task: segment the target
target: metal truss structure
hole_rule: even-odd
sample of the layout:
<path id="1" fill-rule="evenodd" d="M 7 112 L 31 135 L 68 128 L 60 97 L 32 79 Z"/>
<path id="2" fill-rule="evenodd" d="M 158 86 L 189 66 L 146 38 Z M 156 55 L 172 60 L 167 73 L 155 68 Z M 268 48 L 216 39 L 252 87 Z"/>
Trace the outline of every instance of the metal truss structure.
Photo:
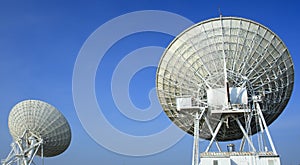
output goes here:
<path id="1" fill-rule="evenodd" d="M 294 69 L 293 62 L 288 50 L 280 38 L 274 33 L 266 27 L 256 22 L 247 19 L 234 17 L 221 17 L 210 19 L 199 23 L 189 28 L 176 37 L 166 49 L 160 61 L 157 71 L 156 83 L 158 98 L 166 114 L 175 124 L 188 133 L 194 136 L 193 165 L 198 165 L 199 161 L 198 139 L 201 138 L 211 141 L 204 152 L 209 152 L 214 142 L 221 153 L 222 151 L 218 141 L 229 141 L 241 139 L 240 151 L 245 152 L 245 143 L 248 143 L 250 147 L 249 152 L 260 152 L 271 153 L 277 155 L 268 127 L 282 112 L 287 104 L 292 93 L 294 82 Z M 258 148 L 254 145 L 250 137 L 258 132 Z M 269 143 L 266 142 L 265 137 L 267 137 Z M 272 146 L 270 151 L 267 146 Z"/>
<path id="2" fill-rule="evenodd" d="M 22 136 L 10 145 L 12 149 L 6 159 L 2 161 L 2 165 L 10 165 L 14 164 L 21 165 L 26 165 L 35 164 L 33 161 L 34 157 L 39 151 L 43 162 L 44 157 L 43 154 L 43 139 L 28 130 L 25 130 Z"/>
<path id="3" fill-rule="evenodd" d="M 10 112 L 8 119 L 8 125 L 10 133 L 13 138 L 13 142 L 11 145 L 12 148 L 6 159 L 2 161 L 2 165 L 12 165 L 10 164 L 26 165 L 35 164 L 33 160 L 35 156 L 39 156 L 43 159 L 45 157 L 52 157 L 58 155 L 62 153 L 67 149 L 70 144 L 71 140 L 71 130 L 68 122 L 64 116 L 53 106 L 45 102 L 38 100 L 25 100 L 15 105 Z"/>

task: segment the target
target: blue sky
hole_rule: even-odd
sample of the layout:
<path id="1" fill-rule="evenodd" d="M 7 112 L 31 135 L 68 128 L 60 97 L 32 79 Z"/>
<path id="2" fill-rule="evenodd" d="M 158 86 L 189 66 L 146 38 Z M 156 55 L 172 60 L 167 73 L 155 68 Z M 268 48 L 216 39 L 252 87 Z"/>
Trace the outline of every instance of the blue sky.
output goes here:
<path id="1" fill-rule="evenodd" d="M 284 41 L 290 52 L 294 62 L 295 70 L 295 82 L 293 94 L 287 107 L 277 120 L 269 127 L 283 164 L 289 165 L 300 164 L 299 156 L 300 122 L 299 100 L 300 90 L 298 85 L 300 53 L 299 42 L 300 34 L 299 9 L 300 3 L 296 1 L 201 1 L 160 1 L 156 0 L 140 1 L 136 0 L 128 1 L 114 0 L 105 2 L 101 1 L 8 1 L 0 0 L 0 7 L 0 139 L 0 158 L 5 158 L 10 149 L 11 137 L 8 130 L 7 123 L 9 111 L 17 102 L 27 99 L 38 99 L 43 100 L 55 106 L 65 115 L 71 126 L 73 135 L 71 145 L 65 153 L 56 157 L 46 159 L 46 164 L 101 164 L 110 165 L 161 164 L 191 164 L 192 137 L 187 135 L 175 145 L 167 150 L 154 155 L 139 157 L 126 156 L 109 151 L 92 139 L 82 126 L 75 110 L 72 93 L 72 79 L 75 62 L 81 48 L 90 35 L 99 27 L 107 21 L 126 13 L 142 10 L 163 10 L 178 14 L 196 23 L 217 16 L 219 6 L 224 16 L 238 16 L 254 20 L 268 27 L 273 31 Z M 138 136 L 151 134 L 163 129 L 170 124 L 169 120 L 162 112 L 156 119 L 143 123 L 127 119 L 119 113 L 112 99 L 110 91 L 110 84 L 114 68 L 125 55 L 136 49 L 147 46 L 155 46 L 166 47 L 174 37 L 165 34 L 150 32 L 145 32 L 128 36 L 116 43 L 104 56 L 97 71 L 95 86 L 98 101 L 106 118 L 110 121 L 112 125 L 124 132 Z M 155 85 L 155 67 L 148 67 L 135 74 L 130 83 L 129 94 L 136 106 L 142 109 L 149 107 L 148 93 Z"/>

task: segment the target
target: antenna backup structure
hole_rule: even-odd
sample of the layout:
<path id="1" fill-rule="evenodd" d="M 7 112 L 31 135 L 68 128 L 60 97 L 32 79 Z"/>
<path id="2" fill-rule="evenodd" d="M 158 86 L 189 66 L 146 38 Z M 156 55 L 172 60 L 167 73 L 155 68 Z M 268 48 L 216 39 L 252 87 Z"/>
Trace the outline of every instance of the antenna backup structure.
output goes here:
<path id="1" fill-rule="evenodd" d="M 66 150 L 70 144 L 71 138 L 71 132 L 69 124 L 65 118 L 56 108 L 49 104 L 45 102 L 37 100 L 26 100 L 19 103 L 13 107 L 9 115 L 8 122 L 9 129 L 14 141 L 11 145 L 12 148 L 6 159 L 2 161 L 2 165 L 10 165 L 12 164 L 25 165 L 36 164 L 32 161 L 36 155 L 41 156 L 42 161 L 44 157 L 52 157 L 60 154 Z"/>
<path id="2" fill-rule="evenodd" d="M 183 32 L 172 41 L 165 51 L 160 61 L 157 71 L 156 84 L 158 97 L 165 112 L 170 119 L 183 130 L 194 136 L 193 165 L 198 165 L 201 156 L 201 165 L 211 164 L 216 165 L 242 165 L 246 164 L 269 165 L 280 165 L 280 160 L 270 134 L 268 127 L 282 112 L 287 104 L 292 92 L 294 81 L 294 70 L 292 60 L 287 48 L 279 37 L 266 27 L 256 22 L 247 19 L 234 17 L 221 17 L 210 19 L 194 25 Z M 225 153 L 219 142 L 231 141 L 241 139 L 239 148 L 235 150 L 234 144 L 230 143 Z M 199 154 L 199 137 L 209 141 L 208 145 L 203 153 Z M 258 140 L 253 140 L 252 135 L 257 134 Z M 212 144 L 216 144 L 216 151 L 212 151 Z M 247 143 L 249 147 L 245 147 Z"/>

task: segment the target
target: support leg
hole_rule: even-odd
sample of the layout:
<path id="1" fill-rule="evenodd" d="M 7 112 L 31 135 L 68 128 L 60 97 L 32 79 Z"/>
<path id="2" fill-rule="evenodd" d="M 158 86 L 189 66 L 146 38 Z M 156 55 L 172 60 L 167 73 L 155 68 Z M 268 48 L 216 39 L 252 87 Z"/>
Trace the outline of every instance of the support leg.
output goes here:
<path id="1" fill-rule="evenodd" d="M 253 151 L 257 151 L 256 150 L 251 140 L 243 127 L 238 118 L 235 118 L 236 121 L 238 125 L 244 136 L 247 140 L 251 147 Z"/>
<path id="2" fill-rule="evenodd" d="M 262 120 L 262 123 L 266 132 L 267 136 L 271 146 L 273 153 L 277 155 L 277 151 L 276 150 L 273 142 L 269 131 L 265 120 L 262 112 L 260 108 L 260 107 L 259 103 L 256 103 L 256 107 L 261 120 Z"/>
<path id="3" fill-rule="evenodd" d="M 251 112 L 248 116 L 247 120 L 246 124 L 247 122 L 246 127 L 246 132 L 248 136 L 251 129 L 251 123 L 253 115 L 253 112 Z M 240 151 L 241 153 L 244 149 L 245 141 L 246 139 L 244 135 L 241 141 L 240 147 Z"/>
<path id="4" fill-rule="evenodd" d="M 208 152 L 211 147 L 211 146 L 217 135 L 225 119 L 225 117 L 222 117 L 221 120 L 218 125 L 214 133 L 213 134 L 212 138 L 208 146 L 209 147 L 207 147 L 205 152 Z"/>
<path id="5" fill-rule="evenodd" d="M 194 121 L 194 138 L 193 153 L 193 160 L 192 165 L 199 165 L 199 115 L 197 111 Z"/>
<path id="6" fill-rule="evenodd" d="M 204 117 L 204 118 L 207 125 L 212 136 L 213 136 L 213 132 L 214 133 L 212 128 L 209 122 L 209 120 L 205 114 Z M 215 138 L 215 142 L 217 147 L 220 153 L 221 152 L 222 152 L 221 148 L 217 140 Z"/>

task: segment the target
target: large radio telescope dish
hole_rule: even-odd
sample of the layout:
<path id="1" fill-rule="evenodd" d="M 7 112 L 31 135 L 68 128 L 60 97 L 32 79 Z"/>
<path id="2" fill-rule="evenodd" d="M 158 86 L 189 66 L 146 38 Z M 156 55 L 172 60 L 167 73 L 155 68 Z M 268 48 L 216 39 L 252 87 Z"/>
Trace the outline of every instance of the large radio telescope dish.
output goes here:
<path id="1" fill-rule="evenodd" d="M 208 98 L 209 89 L 222 89 L 226 80 L 228 86 L 237 89 L 247 89 L 245 102 L 249 105 L 253 102 L 252 98 L 258 95 L 262 96 L 260 105 L 267 124 L 270 124 L 281 114 L 288 102 L 292 92 L 294 81 L 294 70 L 292 60 L 287 48 L 279 37 L 266 27 L 256 22 L 247 19 L 232 17 L 223 17 L 221 22 L 220 18 L 216 18 L 201 22 L 191 27 L 176 37 L 166 49 L 160 61 L 157 71 L 156 85 L 159 100 L 165 112 L 170 119 L 183 130 L 193 135 L 193 115 L 186 111 L 178 111 L 177 98 L 185 98 L 183 97 L 197 98 L 200 103 L 208 106 L 209 111 L 211 108 L 208 103 L 210 98 Z M 225 141 L 239 139 L 243 137 L 243 135 L 235 121 L 228 120 L 227 124 L 223 124 L 215 139 L 219 141 Z M 211 139 L 211 135 L 207 126 L 200 121 L 201 128 L 199 137 L 206 139 Z M 208 116 L 214 130 L 222 115 L 214 114 Z M 252 122 L 250 127 L 253 135 L 257 132 L 255 122 Z M 244 115 L 237 116 L 241 121 L 244 121 Z M 213 98 L 213 101 L 223 98 Z M 242 86 L 245 88 L 237 88 Z"/>
<path id="2" fill-rule="evenodd" d="M 12 109 L 9 115 L 8 122 L 9 129 L 12 136 L 14 140 L 17 140 L 24 135 L 24 131 L 29 131 L 34 134 L 43 140 L 43 153 L 39 150 L 36 154 L 40 156 L 50 157 L 58 155 L 65 151 L 68 147 L 70 143 L 71 139 L 71 132 L 69 124 L 65 118 L 56 108 L 49 104 L 45 102 L 37 100 L 25 100 L 15 105 Z"/>

